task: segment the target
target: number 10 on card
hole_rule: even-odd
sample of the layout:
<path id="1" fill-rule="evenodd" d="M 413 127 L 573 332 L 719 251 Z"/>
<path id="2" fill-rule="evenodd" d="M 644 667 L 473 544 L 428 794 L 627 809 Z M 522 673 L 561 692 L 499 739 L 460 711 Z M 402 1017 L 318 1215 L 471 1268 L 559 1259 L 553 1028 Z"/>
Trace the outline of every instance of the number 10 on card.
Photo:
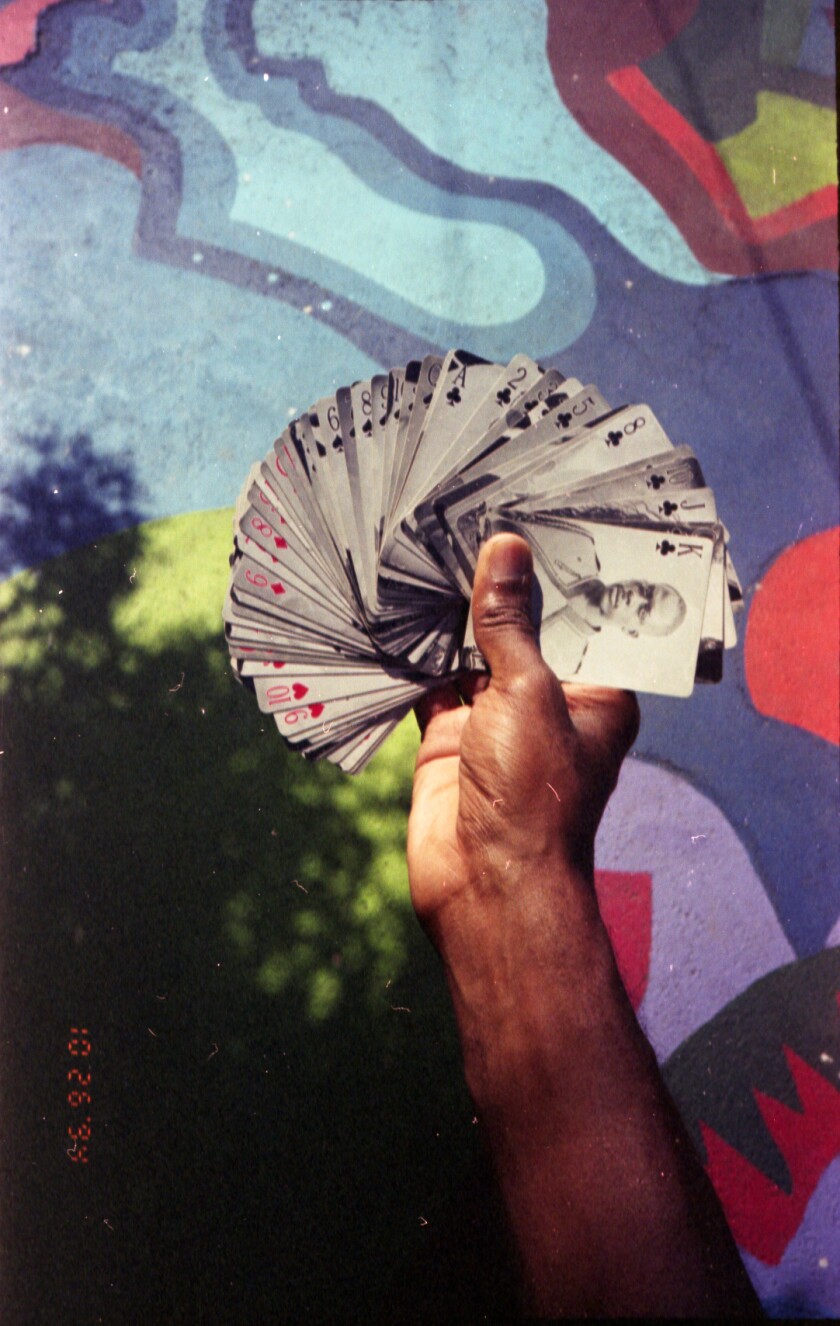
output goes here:
<path id="1" fill-rule="evenodd" d="M 67 1072 L 67 1102 L 74 1113 L 73 1121 L 68 1126 L 68 1140 L 67 1155 L 72 1163 L 88 1164 L 88 1145 L 91 1135 L 91 1076 L 89 1060 L 92 1047 L 89 1030 L 85 1027 L 74 1026 L 70 1028 L 67 1050 L 74 1062 Z"/>

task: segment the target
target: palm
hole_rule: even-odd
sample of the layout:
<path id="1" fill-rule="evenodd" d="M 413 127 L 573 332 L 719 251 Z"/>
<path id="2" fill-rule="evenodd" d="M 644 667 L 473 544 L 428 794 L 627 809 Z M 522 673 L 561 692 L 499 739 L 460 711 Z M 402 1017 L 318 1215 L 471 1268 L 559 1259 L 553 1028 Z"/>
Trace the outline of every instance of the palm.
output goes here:
<path id="1" fill-rule="evenodd" d="M 428 722 L 417 760 L 408 837 L 408 860 L 412 899 L 421 922 L 432 930 L 437 910 L 457 897 L 469 880 L 476 844 L 492 855 L 496 848 L 511 860 L 557 850 L 573 861 L 585 862 L 603 808 L 615 782 L 621 760 L 635 736 L 638 714 L 635 698 L 625 693 L 581 686 L 562 686 L 538 659 L 526 683 L 511 690 L 490 685 L 469 705 L 446 708 L 458 702 L 454 690 L 440 695 L 438 710 Z"/>

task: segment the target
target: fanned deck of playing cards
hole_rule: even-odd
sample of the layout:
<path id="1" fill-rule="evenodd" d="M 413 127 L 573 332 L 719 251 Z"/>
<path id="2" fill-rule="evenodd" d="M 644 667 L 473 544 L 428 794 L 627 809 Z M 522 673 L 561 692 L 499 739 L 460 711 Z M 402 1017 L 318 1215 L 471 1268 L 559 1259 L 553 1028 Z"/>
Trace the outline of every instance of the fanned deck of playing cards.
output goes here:
<path id="1" fill-rule="evenodd" d="M 686 696 L 696 682 L 721 678 L 723 650 L 735 644 L 734 612 L 743 599 L 711 491 L 690 448 L 672 444 L 647 404 L 610 408 L 598 390 L 519 354 L 506 367 L 455 349 L 353 384 L 319 401 L 287 427 L 263 461 L 253 466 L 236 505 L 231 577 L 223 614 L 232 664 L 289 744 L 310 758 L 324 757 L 356 773 L 421 695 L 460 669 L 485 668 L 472 634 L 469 601 L 479 547 L 493 532 L 514 531 L 530 542 L 535 560 L 534 608 L 542 654 L 560 679 Z"/>

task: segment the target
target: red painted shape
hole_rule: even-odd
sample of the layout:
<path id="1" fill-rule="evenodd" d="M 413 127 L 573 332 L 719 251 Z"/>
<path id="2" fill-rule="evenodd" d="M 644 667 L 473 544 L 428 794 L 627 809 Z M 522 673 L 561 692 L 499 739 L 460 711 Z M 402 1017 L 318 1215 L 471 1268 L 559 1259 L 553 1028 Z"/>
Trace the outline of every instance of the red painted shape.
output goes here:
<path id="1" fill-rule="evenodd" d="M 784 551 L 755 590 L 750 609 L 744 649 L 746 679 L 752 701 L 759 713 L 807 730 L 829 741 L 840 744 L 840 652 L 840 527 L 810 537 Z"/>
<path id="2" fill-rule="evenodd" d="M 57 110 L 33 100 L 20 91 L 0 81 L 0 150 L 9 150 L 31 145 L 56 144 L 78 147 L 117 161 L 139 178 L 142 171 L 142 154 L 136 142 L 125 133 L 114 126 Z"/>
<path id="3" fill-rule="evenodd" d="M 793 232 L 823 221 L 834 223 L 838 209 L 837 188 L 833 185 L 827 185 L 771 213 L 752 219 L 752 226 L 757 242 L 764 244 Z"/>
<path id="4" fill-rule="evenodd" d="M 791 1178 L 791 1192 L 781 1189 L 703 1122 L 700 1126 L 707 1152 L 707 1169 L 738 1245 L 768 1265 L 777 1265 L 800 1224 L 808 1204 L 826 1168 L 840 1155 L 840 1090 L 788 1048 L 784 1047 L 785 1055 L 803 1108 L 799 1112 L 760 1092 L 753 1093 L 767 1125 L 786 1162 Z"/>
<path id="5" fill-rule="evenodd" d="M 42 11 L 63 0 L 13 0 L 0 13 L 0 65 L 8 66 L 20 63 L 37 47 L 37 21 Z"/>
<path id="6" fill-rule="evenodd" d="M 720 212 L 737 225 L 750 220 L 741 199 L 721 158 L 714 145 L 703 139 L 675 107 L 664 98 L 638 67 L 624 67 L 607 74 L 606 82 L 619 93 L 626 103 L 674 149 L 699 181 Z"/>
<path id="7" fill-rule="evenodd" d="M 595 870 L 595 885 L 600 911 L 614 951 L 619 972 L 634 1009 L 638 1009 L 646 992 L 649 969 L 652 927 L 652 877 L 649 873 Z"/>
<path id="8" fill-rule="evenodd" d="M 548 13 L 548 51 L 553 68 L 555 57 L 564 68 L 570 68 L 581 77 L 603 74 L 622 65 L 639 63 L 652 57 L 670 44 L 688 24 L 699 8 L 700 0 L 668 0 L 667 4 L 651 4 L 649 0 L 622 0 L 620 5 L 593 4 L 591 0 L 546 0 Z"/>
<path id="9" fill-rule="evenodd" d="M 559 96 L 587 134 L 628 169 L 656 199 L 678 227 L 699 261 L 711 270 L 742 277 L 774 271 L 836 269 L 838 257 L 834 201 L 822 190 L 757 222 L 750 218 L 714 146 L 705 142 L 638 69 L 627 70 L 665 47 L 693 16 L 698 4 L 680 0 L 666 7 L 635 0 L 601 9 L 587 0 L 546 0 L 548 12 L 547 55 Z M 659 131 L 666 126 L 671 138 Z"/>

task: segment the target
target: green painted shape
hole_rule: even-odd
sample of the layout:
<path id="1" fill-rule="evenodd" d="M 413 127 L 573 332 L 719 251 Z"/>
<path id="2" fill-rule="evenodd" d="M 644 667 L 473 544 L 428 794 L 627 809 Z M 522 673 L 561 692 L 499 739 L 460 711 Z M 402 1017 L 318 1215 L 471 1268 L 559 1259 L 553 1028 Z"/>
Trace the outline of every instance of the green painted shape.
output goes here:
<path id="1" fill-rule="evenodd" d="M 129 573 L 130 591 L 115 601 L 112 619 L 116 631 L 126 644 L 154 652 L 165 643 L 186 635 L 210 639 L 221 632 L 221 607 L 229 574 L 227 558 L 232 544 L 233 509 L 222 509 L 187 514 L 148 523 L 140 526 L 141 554 Z"/>
<path id="2" fill-rule="evenodd" d="M 740 133 L 718 143 L 717 147 L 750 215 L 758 218 L 791 203 L 818 189 L 837 182 L 836 119 L 834 112 L 796 98 L 764 90 L 757 95 L 757 112 L 755 121 Z"/>
<path id="3" fill-rule="evenodd" d="M 811 13 L 811 0 L 765 0 L 765 7 L 761 43 L 761 58 L 764 63 L 796 68 L 802 43 Z"/>
<path id="4" fill-rule="evenodd" d="M 130 727 L 138 765 L 154 766 L 160 725 L 184 708 L 195 726 L 191 743 L 202 749 L 201 730 L 209 728 L 207 767 L 216 767 L 220 787 L 257 781 L 274 789 L 281 805 L 283 781 L 294 787 L 296 817 L 293 878 L 299 882 L 294 923 L 288 936 L 276 933 L 254 893 L 253 880 L 277 868 L 275 843 L 254 852 L 252 830 L 219 824 L 235 856 L 250 839 L 248 875 L 221 905 L 218 924 L 246 979 L 265 994 L 297 992 L 310 1018 L 326 1018 L 336 1009 L 349 973 L 363 977 L 375 991 L 406 968 L 411 916 L 404 853 L 405 816 L 417 739 L 414 721 L 403 724 L 360 777 L 352 778 L 325 764 L 310 765 L 283 745 L 272 721 L 261 715 L 251 694 L 234 682 L 224 645 L 221 609 L 228 581 L 233 510 L 225 508 L 152 521 L 13 577 L 0 587 L 0 694 L 19 703 L 83 723 L 87 736 L 102 735 L 93 760 L 109 787 L 123 783 L 123 749 L 108 738 L 110 719 L 119 713 Z M 195 774 L 175 761 L 178 785 L 164 790 L 154 820 L 166 839 L 184 836 L 168 821 L 190 803 Z M 53 793 L 72 820 L 73 792 L 81 784 L 77 771 L 61 768 Z M 120 805 L 107 796 L 98 804 L 101 824 L 116 816 L 107 836 L 119 839 Z M 324 900 L 343 919 L 340 926 L 325 923 Z M 338 930 L 343 932 L 341 964 L 334 965 Z M 320 893 L 317 904 L 306 892 L 310 885 Z"/>
<path id="5" fill-rule="evenodd" d="M 417 725 L 408 719 L 356 779 L 290 752 L 230 670 L 220 622 L 231 536 L 230 510 L 185 515 L 139 526 L 44 564 L 0 585 L 0 697 L 3 925 L 14 956 L 14 978 L 3 987 L 6 1039 L 21 1046 L 38 1100 L 55 1088 L 55 1064 L 28 1047 L 55 1045 L 59 1018 L 82 1016 L 96 1031 L 100 1080 L 96 1161 L 120 1199 L 126 1239 L 117 1269 L 145 1274 L 150 1247 L 158 1278 L 143 1309 L 148 1320 L 191 1320 L 202 1314 L 201 1287 L 221 1284 L 220 1299 L 242 1321 L 334 1319 L 375 1320 L 426 1245 L 420 1214 L 435 1231 L 453 1206 L 453 1245 L 470 1225 L 457 1206 L 473 1181 L 480 1159 L 443 970 L 411 911 L 403 853 Z M 492 1271 L 503 1255 L 494 1248 L 487 1302 L 471 1303 L 473 1276 L 454 1267 L 449 1290 L 458 1306 L 445 1319 L 471 1320 L 499 1307 Z M 41 1131 L 25 1135 L 22 1154 L 39 1154 Z M 38 1179 L 49 1211 L 49 1168 Z"/>

